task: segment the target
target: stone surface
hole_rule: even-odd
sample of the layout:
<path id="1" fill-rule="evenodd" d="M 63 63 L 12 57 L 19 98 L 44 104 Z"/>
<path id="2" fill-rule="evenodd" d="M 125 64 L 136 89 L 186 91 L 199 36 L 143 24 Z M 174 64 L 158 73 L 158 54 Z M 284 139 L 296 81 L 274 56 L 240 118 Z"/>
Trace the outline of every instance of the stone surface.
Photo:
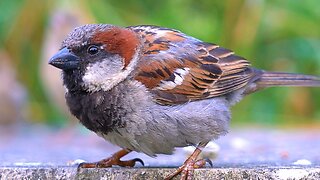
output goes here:
<path id="1" fill-rule="evenodd" d="M 119 168 L 97 169 L 82 169 L 78 171 L 77 168 L 71 167 L 2 167 L 0 170 L 0 179 L 28 179 L 33 180 L 44 179 L 58 179 L 62 180 L 67 179 L 79 179 L 84 180 L 89 179 L 117 179 L 121 180 L 126 179 L 137 179 L 142 180 L 157 179 L 161 179 L 174 171 L 174 168 Z M 193 178 L 196 179 L 232 179 L 236 180 L 243 179 L 294 179 L 320 179 L 320 168 L 284 167 L 256 167 L 254 168 L 208 168 L 195 170 Z"/>
<path id="2" fill-rule="evenodd" d="M 140 153 L 132 153 L 123 159 L 129 159 L 138 157 L 144 160 L 146 167 L 139 165 L 135 168 L 119 168 L 117 167 L 105 169 L 85 169 L 77 170 L 77 162 L 87 161 L 91 162 L 99 160 L 108 156 L 119 149 L 119 148 L 109 144 L 94 134 L 87 131 L 81 128 L 74 128 L 59 130 L 49 129 L 44 127 L 25 126 L 18 128 L 0 128 L 0 179 L 161 179 L 174 170 L 174 168 L 182 164 L 191 150 L 179 147 L 174 155 L 160 155 L 155 158 L 149 157 Z M 195 179 L 320 179 L 320 132 L 316 129 L 295 130 L 245 129 L 234 129 L 226 136 L 222 137 L 213 144 L 212 148 L 207 148 L 207 153 L 213 162 L 213 168 L 208 168 L 196 170 L 194 176 Z"/>

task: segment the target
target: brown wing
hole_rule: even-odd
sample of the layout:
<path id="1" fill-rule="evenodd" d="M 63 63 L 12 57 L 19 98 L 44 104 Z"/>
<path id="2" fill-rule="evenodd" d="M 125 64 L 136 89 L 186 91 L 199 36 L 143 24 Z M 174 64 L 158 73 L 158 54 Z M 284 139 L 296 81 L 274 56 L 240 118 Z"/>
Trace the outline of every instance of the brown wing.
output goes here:
<path id="1" fill-rule="evenodd" d="M 187 36 L 181 32 L 164 28 L 145 26 L 136 27 L 135 31 L 140 33 L 144 37 L 146 41 L 144 49 L 144 55 L 139 65 L 139 68 L 134 78 L 141 82 L 155 94 L 155 98 L 158 103 L 165 104 L 178 104 L 191 101 L 215 97 L 230 93 L 245 86 L 253 77 L 254 73 L 250 67 L 250 63 L 242 57 L 236 55 L 231 51 L 214 44 L 206 43 L 200 41 L 194 38 Z"/>

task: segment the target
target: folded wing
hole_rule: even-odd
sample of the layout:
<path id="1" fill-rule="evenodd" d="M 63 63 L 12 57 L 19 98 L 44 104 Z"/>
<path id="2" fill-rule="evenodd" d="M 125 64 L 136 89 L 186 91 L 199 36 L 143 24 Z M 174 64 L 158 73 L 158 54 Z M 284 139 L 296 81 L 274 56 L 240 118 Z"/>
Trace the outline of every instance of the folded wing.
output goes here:
<path id="1" fill-rule="evenodd" d="M 254 70 L 250 68 L 250 63 L 245 59 L 236 55 L 230 50 L 220 47 L 216 44 L 206 43 L 175 30 L 165 28 L 150 26 L 135 26 L 130 28 L 140 34 L 145 41 L 143 51 L 143 58 L 140 62 L 139 67 L 135 75 L 135 79 L 141 82 L 155 94 L 155 99 L 158 103 L 165 104 L 177 104 L 224 95 L 239 89 L 245 86 L 254 78 L 255 74 Z"/>

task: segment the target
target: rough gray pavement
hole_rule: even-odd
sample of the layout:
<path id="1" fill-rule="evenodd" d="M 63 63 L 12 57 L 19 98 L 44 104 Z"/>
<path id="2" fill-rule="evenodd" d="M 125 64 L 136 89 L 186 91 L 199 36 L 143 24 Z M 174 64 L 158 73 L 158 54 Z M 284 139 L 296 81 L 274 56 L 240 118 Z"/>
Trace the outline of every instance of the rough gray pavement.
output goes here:
<path id="1" fill-rule="evenodd" d="M 77 162 L 85 161 L 92 162 L 99 160 L 108 156 L 119 149 L 118 147 L 111 145 L 92 133 L 80 128 L 72 128 L 59 131 L 42 127 L 29 126 L 21 128 L 0 128 L 0 179 L 104 179 L 160 179 L 174 170 L 172 167 L 176 167 L 182 164 L 190 150 L 183 148 L 179 148 L 174 155 L 160 155 L 155 158 L 149 157 L 140 153 L 131 153 L 123 159 L 129 159 L 138 157 L 144 160 L 146 167 L 139 165 L 135 168 L 121 168 L 117 167 L 105 169 L 85 169 L 77 170 Z M 320 133 L 319 129 L 292 130 L 258 129 L 231 129 L 230 133 L 216 141 L 212 148 L 207 148 L 207 153 L 211 158 L 213 162 L 213 168 L 200 169 L 195 171 L 195 179 L 315 179 L 320 179 Z"/>
<path id="2" fill-rule="evenodd" d="M 77 172 L 76 168 L 68 167 L 4 167 L 0 169 L 0 179 L 29 179 L 33 180 L 42 179 L 92 179 L 117 179 L 121 180 L 128 179 L 142 179 L 140 180 L 161 179 L 175 170 L 171 168 L 119 168 L 97 169 L 83 169 Z M 221 168 L 199 169 L 195 170 L 193 178 L 196 179 L 233 179 L 237 180 L 242 179 L 261 179 L 259 180 L 268 179 L 320 179 L 320 171 L 316 168 L 303 168 L 291 167 L 293 168 L 285 167 L 257 167 L 255 168 Z"/>

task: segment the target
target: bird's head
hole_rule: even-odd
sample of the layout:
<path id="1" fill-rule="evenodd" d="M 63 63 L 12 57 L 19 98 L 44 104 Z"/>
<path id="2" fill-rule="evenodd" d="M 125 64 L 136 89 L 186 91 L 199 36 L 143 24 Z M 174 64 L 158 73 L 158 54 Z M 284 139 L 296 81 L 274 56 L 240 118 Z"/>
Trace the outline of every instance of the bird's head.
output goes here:
<path id="1" fill-rule="evenodd" d="M 81 87 L 85 91 L 93 92 L 102 90 L 107 91 L 128 77 L 133 70 L 139 57 L 140 45 L 140 40 L 136 33 L 126 28 L 117 27 L 112 25 L 100 24 L 92 24 L 78 27 L 71 32 L 63 42 L 60 51 L 55 54 L 49 61 L 49 64 L 63 70 L 63 75 L 64 83 L 68 90 Z"/>

